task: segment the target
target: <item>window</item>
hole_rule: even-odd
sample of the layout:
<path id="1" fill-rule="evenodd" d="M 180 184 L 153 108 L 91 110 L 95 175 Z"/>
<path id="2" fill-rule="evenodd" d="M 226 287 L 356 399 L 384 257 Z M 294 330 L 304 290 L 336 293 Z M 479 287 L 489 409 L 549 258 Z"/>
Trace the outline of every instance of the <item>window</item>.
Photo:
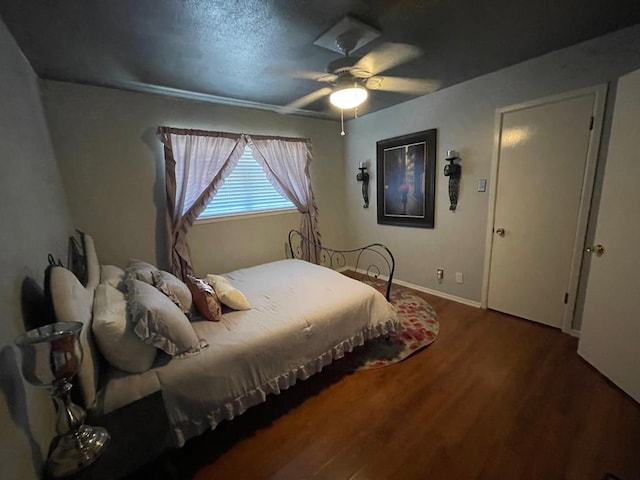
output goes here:
<path id="1" fill-rule="evenodd" d="M 218 189 L 217 193 L 197 219 L 205 219 L 251 213 L 295 210 L 296 208 L 291 202 L 274 189 L 262 168 L 253 157 L 247 145 L 235 169 L 226 179 L 223 185 Z"/>

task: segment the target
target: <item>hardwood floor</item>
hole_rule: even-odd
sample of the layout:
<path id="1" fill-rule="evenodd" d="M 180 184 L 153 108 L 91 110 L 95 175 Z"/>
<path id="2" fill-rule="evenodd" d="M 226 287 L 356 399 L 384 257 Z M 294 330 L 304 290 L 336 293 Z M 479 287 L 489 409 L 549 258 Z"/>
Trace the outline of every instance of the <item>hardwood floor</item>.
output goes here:
<path id="1" fill-rule="evenodd" d="M 462 480 L 467 479 L 603 479 L 606 472 L 625 480 L 640 479 L 640 406 L 605 379 L 576 354 L 577 340 L 551 328 L 492 311 L 481 310 L 421 293 L 435 307 L 441 326 L 440 335 L 432 345 L 401 363 L 381 369 L 349 373 L 325 371 L 251 409 L 243 415 L 199 437 L 142 469 L 132 478 L 259 479 L 404 479 Z"/>

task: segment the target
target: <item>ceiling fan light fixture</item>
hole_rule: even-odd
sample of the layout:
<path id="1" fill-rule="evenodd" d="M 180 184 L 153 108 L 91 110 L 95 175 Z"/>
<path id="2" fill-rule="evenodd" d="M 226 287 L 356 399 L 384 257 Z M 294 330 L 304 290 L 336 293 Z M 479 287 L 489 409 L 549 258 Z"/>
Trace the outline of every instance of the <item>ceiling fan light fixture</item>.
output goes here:
<path id="1" fill-rule="evenodd" d="M 331 93 L 329 100 L 331 104 L 340 109 L 351 109 L 360 106 L 368 97 L 368 92 L 366 88 L 358 85 L 351 85 L 338 89 Z"/>

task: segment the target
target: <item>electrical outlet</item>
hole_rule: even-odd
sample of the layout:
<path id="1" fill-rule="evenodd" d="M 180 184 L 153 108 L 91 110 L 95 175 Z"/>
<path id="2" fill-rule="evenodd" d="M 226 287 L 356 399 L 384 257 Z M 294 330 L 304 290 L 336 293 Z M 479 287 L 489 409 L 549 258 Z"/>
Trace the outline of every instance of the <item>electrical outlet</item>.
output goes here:
<path id="1" fill-rule="evenodd" d="M 455 276 L 456 282 L 456 283 L 461 284 L 463 283 L 463 273 L 461 272 L 456 272 Z"/>
<path id="2" fill-rule="evenodd" d="M 443 280 L 444 274 L 444 270 L 439 268 L 438 268 L 436 272 L 436 276 L 437 280 L 441 282 Z"/>

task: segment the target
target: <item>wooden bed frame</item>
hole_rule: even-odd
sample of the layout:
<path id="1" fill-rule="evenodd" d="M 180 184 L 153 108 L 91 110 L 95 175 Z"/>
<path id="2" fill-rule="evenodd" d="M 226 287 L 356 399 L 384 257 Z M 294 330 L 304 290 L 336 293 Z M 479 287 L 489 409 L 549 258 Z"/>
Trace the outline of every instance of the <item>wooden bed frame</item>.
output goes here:
<path id="1" fill-rule="evenodd" d="M 352 268 L 359 273 L 363 273 L 367 278 L 386 279 L 386 299 L 390 302 L 390 294 L 395 267 L 395 260 L 393 254 L 385 245 L 378 243 L 370 244 L 359 248 L 343 250 L 331 249 L 315 243 L 310 240 L 297 230 L 291 230 L 288 235 L 289 251 L 292 258 L 302 259 L 306 247 L 319 249 L 319 264 L 335 270 L 347 270 Z"/>

